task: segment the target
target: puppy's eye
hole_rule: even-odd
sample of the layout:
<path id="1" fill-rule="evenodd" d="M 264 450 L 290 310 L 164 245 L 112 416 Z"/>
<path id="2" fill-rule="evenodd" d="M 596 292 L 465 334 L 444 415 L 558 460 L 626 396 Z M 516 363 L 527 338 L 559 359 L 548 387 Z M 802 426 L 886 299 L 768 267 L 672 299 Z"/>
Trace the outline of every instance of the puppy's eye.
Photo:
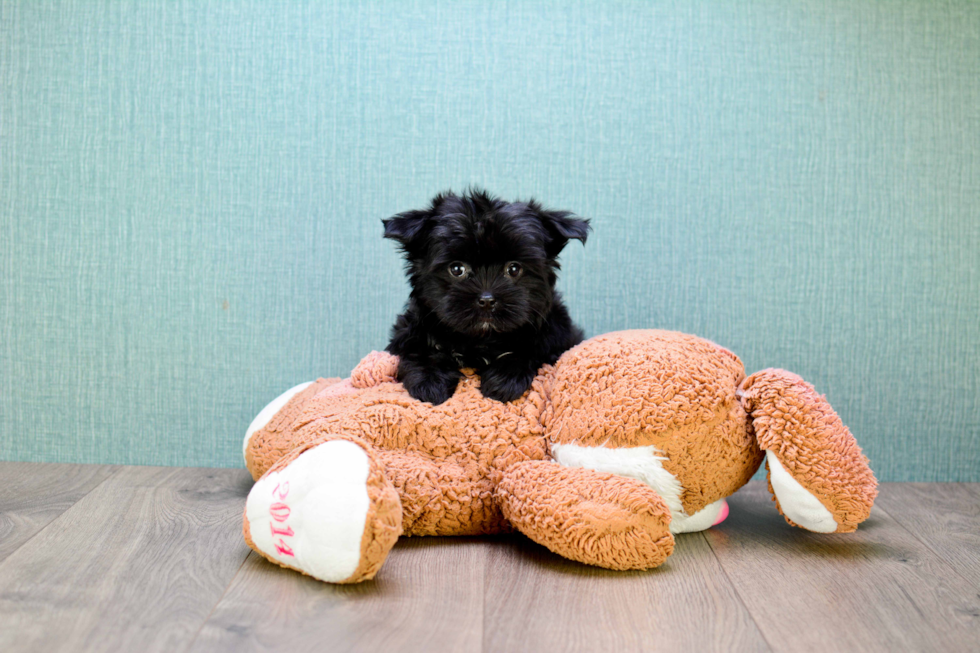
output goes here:
<path id="1" fill-rule="evenodd" d="M 508 263 L 505 269 L 505 274 L 512 279 L 516 279 L 522 275 L 523 271 L 523 267 L 518 262 L 512 262 Z"/>
<path id="2" fill-rule="evenodd" d="M 470 271 L 470 267 L 466 264 L 458 261 L 450 264 L 448 268 L 449 273 L 454 277 L 458 279 L 463 279 L 467 277 Z"/>

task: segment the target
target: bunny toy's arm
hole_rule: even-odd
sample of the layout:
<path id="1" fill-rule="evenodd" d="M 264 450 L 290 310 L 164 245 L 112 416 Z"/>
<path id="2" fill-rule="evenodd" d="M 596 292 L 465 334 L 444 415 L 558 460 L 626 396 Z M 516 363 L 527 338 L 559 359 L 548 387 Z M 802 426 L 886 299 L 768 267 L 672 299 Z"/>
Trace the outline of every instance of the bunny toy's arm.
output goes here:
<path id="1" fill-rule="evenodd" d="M 645 569 L 659 566 L 673 552 L 674 539 L 669 529 L 672 514 L 663 499 L 647 485 L 634 479 L 582 468 L 564 467 L 552 461 L 530 460 L 511 465 L 504 471 L 495 491 L 504 515 L 517 529 L 533 540 L 566 558 L 610 569 Z"/>

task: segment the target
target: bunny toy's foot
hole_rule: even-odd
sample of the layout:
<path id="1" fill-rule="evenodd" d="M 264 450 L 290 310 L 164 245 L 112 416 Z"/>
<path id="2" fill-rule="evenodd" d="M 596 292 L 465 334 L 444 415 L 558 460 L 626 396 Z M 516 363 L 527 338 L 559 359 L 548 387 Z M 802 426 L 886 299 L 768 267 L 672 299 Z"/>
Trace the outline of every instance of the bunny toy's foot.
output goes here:
<path id="1" fill-rule="evenodd" d="M 247 498 L 244 519 L 245 540 L 253 549 L 271 561 L 328 582 L 349 583 L 373 578 L 401 532 L 401 504 L 397 494 L 368 446 L 354 438 L 337 437 L 292 453 L 274 466 L 254 485 Z"/>

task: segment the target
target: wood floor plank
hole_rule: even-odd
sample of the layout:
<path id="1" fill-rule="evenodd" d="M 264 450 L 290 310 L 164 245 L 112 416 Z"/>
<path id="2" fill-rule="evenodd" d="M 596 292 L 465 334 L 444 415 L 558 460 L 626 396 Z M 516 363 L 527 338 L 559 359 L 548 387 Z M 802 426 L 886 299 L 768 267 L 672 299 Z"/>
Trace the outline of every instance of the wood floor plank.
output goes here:
<path id="1" fill-rule="evenodd" d="M 275 566 L 248 551 L 241 538 L 241 510 L 252 481 L 245 470 L 218 470 L 0 463 L 0 651 L 50 650 L 227 651 L 278 649 L 464 651 L 686 650 L 867 651 L 915 650 L 976 651 L 980 631 L 980 484 L 884 484 L 872 518 L 852 535 L 817 535 L 788 526 L 777 513 L 763 483 L 753 483 L 732 498 L 730 519 L 705 533 L 679 536 L 675 553 L 662 568 L 648 572 L 611 572 L 567 561 L 517 535 L 500 538 L 407 538 L 398 544 L 375 581 L 351 586 L 332 586 Z"/>
<path id="2" fill-rule="evenodd" d="M 44 530 L 0 564 L 0 651 L 112 650 L 127 651 L 174 651 L 189 643 L 249 553 L 241 537 L 241 511 L 251 479 L 245 470 L 124 467 L 54 520 Z"/>
<path id="3" fill-rule="evenodd" d="M 0 562 L 7 557 L 112 474 L 117 469 L 107 465 L 46 464 L 18 462 L 0 462 L 0 540 Z"/>
<path id="4" fill-rule="evenodd" d="M 882 485 L 877 504 L 951 566 L 980 591 L 980 483 L 887 483 Z"/>
<path id="5" fill-rule="evenodd" d="M 489 551 L 484 644 L 484 652 L 613 651 L 766 651 L 771 650 L 700 533 L 678 535 L 674 553 L 661 568 L 643 572 L 617 572 L 586 566 L 563 558 L 517 535 Z"/>
<path id="6" fill-rule="evenodd" d="M 405 538 L 396 544 L 375 580 L 352 585 L 331 585 L 272 564 L 255 554 L 251 555 L 189 650 L 205 653 L 273 650 L 378 651 L 416 651 L 430 653 L 479 650 L 483 629 L 483 580 L 488 542 L 474 538 Z"/>
<path id="7" fill-rule="evenodd" d="M 878 505 L 856 533 L 840 535 L 815 534 L 789 526 L 776 511 L 764 483 L 756 481 L 730 498 L 731 514 L 727 521 L 704 534 L 741 598 L 773 649 L 783 651 L 976 651 L 980 636 L 980 597 L 975 589 Z"/>

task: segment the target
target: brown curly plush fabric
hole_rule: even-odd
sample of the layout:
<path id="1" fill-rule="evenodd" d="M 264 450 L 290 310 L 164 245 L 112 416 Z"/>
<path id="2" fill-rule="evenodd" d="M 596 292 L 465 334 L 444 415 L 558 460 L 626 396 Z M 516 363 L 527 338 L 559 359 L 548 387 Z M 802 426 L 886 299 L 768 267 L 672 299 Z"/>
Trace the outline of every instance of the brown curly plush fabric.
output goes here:
<path id="1" fill-rule="evenodd" d="M 411 398 L 400 384 L 384 380 L 373 387 L 356 388 L 346 382 L 317 381 L 318 390 L 311 393 L 309 388 L 287 404 L 283 411 L 291 415 L 281 420 L 278 414 L 269 427 L 254 433 L 248 447 L 247 466 L 258 479 L 289 450 L 318 443 L 336 435 L 355 436 L 373 447 L 384 464 L 385 472 L 402 499 L 402 523 L 405 535 L 466 535 L 511 531 L 493 495 L 492 469 L 523 459 L 543 459 L 548 455 L 539 416 L 544 406 L 540 376 L 524 399 L 506 404 L 484 398 L 479 391 L 479 378 L 468 370 L 452 398 L 437 407 Z M 375 352 L 364 359 L 351 378 L 379 378 L 379 374 L 365 367 L 389 367 L 393 357 Z M 287 433 L 281 425 L 291 420 Z"/>
<path id="2" fill-rule="evenodd" d="M 830 511 L 838 525 L 837 532 L 851 532 L 868 517 L 877 492 L 877 482 L 862 451 L 849 431 L 824 397 L 800 377 L 784 370 L 768 369 L 753 374 L 742 383 L 743 400 L 751 416 L 757 439 L 762 449 L 773 451 L 789 473 Z M 767 465 L 767 483 L 779 510 L 783 513 L 772 487 Z M 787 517 L 789 524 L 797 525 Z"/>
<path id="3" fill-rule="evenodd" d="M 247 443 L 246 462 L 255 479 L 287 464 L 303 450 L 336 437 L 358 440 L 399 499 L 401 528 L 404 535 L 465 535 L 518 530 L 570 559 L 615 569 L 640 569 L 660 565 L 672 550 L 671 513 L 663 497 L 639 480 L 579 467 L 564 467 L 551 460 L 551 446 L 574 446 L 588 452 L 644 448 L 646 466 L 658 461 L 680 487 L 681 508 L 687 517 L 733 493 L 752 476 L 769 448 L 776 451 L 789 472 L 822 501 L 844 530 L 852 530 L 870 511 L 875 481 L 853 438 L 827 403 L 796 375 L 770 370 L 746 378 L 741 361 L 732 352 L 701 338 L 668 331 L 639 330 L 613 333 L 593 338 L 566 352 L 554 366 L 543 367 L 525 396 L 506 404 L 484 398 L 479 391 L 479 377 L 467 369 L 454 395 L 438 407 L 412 399 L 394 377 L 398 359 L 375 351 L 364 358 L 347 380 L 320 379 L 293 398 Z M 384 537 L 371 535 L 385 552 L 389 535 L 397 530 L 390 516 L 372 517 Z M 357 574 L 372 574 L 380 563 L 375 553 L 367 553 Z"/>
<path id="4" fill-rule="evenodd" d="M 664 469 L 683 481 L 682 507 L 691 515 L 708 505 L 735 492 L 751 478 L 763 458 L 748 426 L 748 419 L 735 391 L 746 374 L 738 356 L 710 341 L 685 334 L 667 331 L 631 330 L 597 336 L 566 353 L 556 367 L 550 387 L 551 404 L 543 416 L 549 438 L 552 442 L 615 448 L 653 445 L 665 456 Z"/>
<path id="5" fill-rule="evenodd" d="M 658 566 L 673 552 L 674 540 L 669 530 L 671 515 L 666 503 L 651 488 L 637 480 L 582 468 L 568 468 L 549 461 L 527 461 L 511 467 L 498 488 L 498 496 L 502 502 L 505 517 L 528 537 L 567 558 L 611 569 L 645 569 Z"/>
<path id="6" fill-rule="evenodd" d="M 374 351 L 367 355 L 352 372 L 350 379 L 352 386 L 356 388 L 367 388 L 379 385 L 383 383 L 395 383 L 399 359 L 387 353 Z"/>
<path id="7" fill-rule="evenodd" d="M 339 378 L 322 379 L 321 377 L 290 399 L 271 419 L 268 424 L 253 436 L 245 450 L 245 458 L 246 468 L 252 473 L 253 479 L 257 481 L 265 472 L 293 450 L 297 446 L 292 437 L 292 428 L 300 412 L 310 399 L 327 388 L 342 382 Z"/>

